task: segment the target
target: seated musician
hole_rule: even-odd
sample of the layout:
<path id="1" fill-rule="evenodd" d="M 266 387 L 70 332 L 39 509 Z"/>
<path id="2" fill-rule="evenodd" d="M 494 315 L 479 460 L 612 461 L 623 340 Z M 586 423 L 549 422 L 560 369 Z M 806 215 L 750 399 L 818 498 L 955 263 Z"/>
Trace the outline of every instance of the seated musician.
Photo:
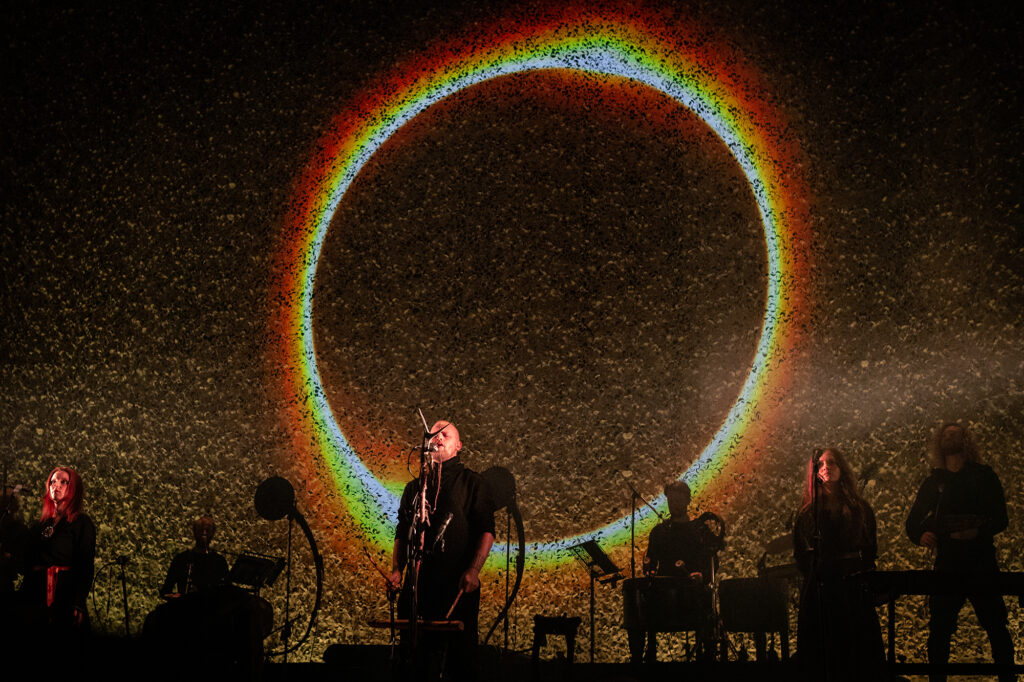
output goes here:
<path id="1" fill-rule="evenodd" d="M 225 583 L 228 575 L 228 567 L 225 558 L 209 547 L 216 529 L 214 521 L 208 515 L 195 519 L 192 527 L 195 544 L 193 548 L 179 553 L 173 558 L 159 595 L 167 598 L 177 597 L 183 594 L 207 590 Z"/>
<path id="2" fill-rule="evenodd" d="M 643 564 L 644 573 L 649 576 L 674 577 L 698 587 L 705 585 L 712 579 L 712 567 L 716 553 L 720 547 L 720 541 L 710 536 L 703 524 L 689 519 L 688 510 L 691 499 L 691 492 L 688 484 L 682 481 L 674 481 L 665 486 L 665 494 L 669 509 L 670 519 L 659 524 L 652 530 Z M 657 662 L 657 630 L 651 630 L 647 632 L 631 627 L 628 632 L 631 662 Z M 647 652 L 644 656 L 645 633 L 647 642 Z M 698 638 L 703 634 L 698 630 Z"/>
<path id="3" fill-rule="evenodd" d="M 273 613 L 268 601 L 230 584 L 228 564 L 223 556 L 210 547 L 217 526 L 210 516 L 201 516 L 192 523 L 195 546 L 177 554 L 172 561 L 159 594 L 166 600 L 146 616 L 141 639 L 147 658 L 160 673 L 159 679 L 190 679 L 201 670 L 200 678 L 256 679 L 263 662 L 263 641 L 272 627 Z"/>
<path id="4" fill-rule="evenodd" d="M 942 426 L 935 435 L 930 454 L 932 470 L 921 486 L 906 522 L 907 533 L 911 541 L 935 551 L 935 571 L 962 573 L 967 582 L 982 583 L 999 571 L 993 540 L 994 536 L 1008 527 L 1008 517 L 1003 489 L 998 476 L 990 467 L 980 463 L 977 449 L 968 431 L 960 424 L 950 423 Z M 1002 596 L 995 594 L 964 596 L 958 595 L 935 595 L 930 598 L 930 633 L 928 641 L 929 662 L 933 664 L 948 663 L 951 639 L 956 630 L 959 613 L 966 599 L 970 599 L 980 624 L 988 634 L 995 663 L 1012 664 L 1014 660 L 1014 647 L 1007 625 L 1007 610 Z M 932 682 L 946 680 L 945 673 L 930 674 Z M 1001 682 L 1016 679 L 1012 673 L 999 676 Z"/>

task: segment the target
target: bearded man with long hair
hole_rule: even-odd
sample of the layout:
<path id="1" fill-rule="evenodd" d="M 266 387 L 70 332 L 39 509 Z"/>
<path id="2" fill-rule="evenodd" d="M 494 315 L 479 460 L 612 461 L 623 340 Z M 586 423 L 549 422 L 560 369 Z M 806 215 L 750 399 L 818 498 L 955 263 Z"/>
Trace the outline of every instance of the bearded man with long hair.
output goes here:
<path id="1" fill-rule="evenodd" d="M 929 455 L 932 470 L 921 486 L 906 522 L 906 531 L 912 542 L 930 549 L 935 553 L 934 570 L 961 574 L 966 584 L 983 584 L 999 571 L 993 538 L 1008 527 L 1008 517 L 1003 489 L 998 477 L 990 467 L 981 463 L 978 450 L 966 428 L 956 423 L 945 423 L 935 433 Z M 1014 661 L 1014 648 L 1007 626 L 1007 610 L 1001 594 L 981 595 L 936 595 L 929 598 L 930 615 L 928 649 L 930 664 L 944 664 L 948 662 L 951 638 L 957 628 L 959 614 L 966 600 L 970 599 L 980 624 L 988 634 L 995 663 L 1011 665 Z M 931 682 L 945 682 L 946 673 L 930 674 Z M 1014 673 L 1006 673 L 999 676 L 1001 682 L 1015 680 Z"/>

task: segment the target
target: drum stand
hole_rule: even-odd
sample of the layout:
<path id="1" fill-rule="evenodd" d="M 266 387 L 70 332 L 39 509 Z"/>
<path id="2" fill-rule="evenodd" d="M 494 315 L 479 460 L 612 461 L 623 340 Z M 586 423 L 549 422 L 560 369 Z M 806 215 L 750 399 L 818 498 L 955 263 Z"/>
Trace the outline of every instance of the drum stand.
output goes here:
<path id="1" fill-rule="evenodd" d="M 711 638 L 706 644 L 710 646 L 712 660 L 719 661 L 727 661 L 729 642 L 723 626 L 720 599 L 720 582 L 717 570 L 717 555 L 711 560 L 711 577 L 710 584 L 712 596 L 712 608 L 711 612 L 712 626 L 710 630 Z"/>
<path id="2" fill-rule="evenodd" d="M 705 534 L 705 541 L 710 546 L 715 547 L 710 562 L 710 584 L 712 596 L 712 610 L 711 615 L 712 621 L 710 642 L 705 642 L 710 648 L 712 660 L 728 661 L 729 641 L 723 625 L 720 598 L 720 579 L 718 573 L 718 552 L 721 548 L 725 533 L 725 523 L 718 515 L 711 512 L 705 512 L 694 520 L 702 526 L 702 530 Z"/>

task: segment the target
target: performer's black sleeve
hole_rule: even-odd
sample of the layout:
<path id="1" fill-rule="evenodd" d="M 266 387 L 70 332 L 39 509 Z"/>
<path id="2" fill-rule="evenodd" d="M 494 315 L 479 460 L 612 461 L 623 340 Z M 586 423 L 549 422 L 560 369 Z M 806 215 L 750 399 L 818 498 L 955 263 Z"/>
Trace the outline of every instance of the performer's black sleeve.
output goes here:
<path id="1" fill-rule="evenodd" d="M 183 555 L 179 553 L 173 557 L 164 582 L 159 593 L 161 595 L 172 594 L 179 591 L 175 588 L 180 581 L 179 579 L 182 574 L 180 558 L 181 559 Z"/>
<path id="2" fill-rule="evenodd" d="M 862 557 L 866 564 L 865 568 L 870 569 L 874 568 L 878 553 L 877 536 L 877 525 L 874 513 L 870 505 L 864 502 L 863 507 L 865 518 L 865 546 L 862 550 Z"/>
<path id="3" fill-rule="evenodd" d="M 812 562 L 811 529 L 810 526 L 810 513 L 799 512 L 795 521 L 793 530 L 794 558 L 800 572 L 806 575 L 810 572 Z"/>
<path id="4" fill-rule="evenodd" d="M 227 583 L 229 573 L 229 569 L 227 561 L 223 556 L 218 553 L 215 556 L 217 574 L 215 578 L 214 584 L 218 586 Z"/>
<path id="5" fill-rule="evenodd" d="M 996 473 L 992 469 L 987 469 L 988 479 L 986 483 L 986 491 L 983 498 L 984 510 L 983 532 L 990 534 L 994 536 L 1007 528 L 1009 522 L 1003 487 Z"/>
<path id="6" fill-rule="evenodd" d="M 74 606 L 81 611 L 86 611 L 86 599 L 91 588 L 94 576 L 94 567 L 96 543 L 96 529 L 90 518 L 83 513 L 77 520 L 73 532 L 74 550 L 72 568 L 72 576 L 74 584 Z"/>
<path id="7" fill-rule="evenodd" d="M 660 569 L 662 550 L 662 525 L 658 524 L 651 532 L 648 541 L 648 547 L 643 562 L 643 572 L 657 574 Z"/>
<path id="8" fill-rule="evenodd" d="M 482 478 L 476 475 L 473 493 L 473 498 L 470 504 L 469 515 L 468 519 L 471 536 L 475 543 L 485 532 L 495 536 L 494 509 L 494 504 Z"/>
<path id="9" fill-rule="evenodd" d="M 915 544 L 920 544 L 921 536 L 926 532 L 936 532 L 935 518 L 934 513 L 938 503 L 939 497 L 938 489 L 933 479 L 930 477 L 922 483 L 906 521 L 906 532 L 910 540 Z"/>
<path id="10" fill-rule="evenodd" d="M 407 484 L 403 492 L 400 503 L 396 531 L 396 537 L 404 541 L 407 539 L 412 520 L 413 511 L 412 508 L 418 479 L 415 479 Z"/>

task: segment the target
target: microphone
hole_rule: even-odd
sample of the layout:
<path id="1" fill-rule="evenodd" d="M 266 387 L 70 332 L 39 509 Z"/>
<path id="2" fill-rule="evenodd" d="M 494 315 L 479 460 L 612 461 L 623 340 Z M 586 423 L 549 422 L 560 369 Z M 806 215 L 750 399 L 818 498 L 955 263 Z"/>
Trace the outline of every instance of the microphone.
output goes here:
<path id="1" fill-rule="evenodd" d="M 426 446 L 417 446 L 416 449 L 425 452 L 434 452 L 438 451 L 439 447 L 435 444 L 431 443 Z"/>
<path id="2" fill-rule="evenodd" d="M 438 546 L 440 546 L 440 551 L 444 553 L 444 535 L 449 525 L 453 518 L 453 513 L 449 512 L 446 516 L 440 527 L 433 546 L 433 550 L 437 551 Z"/>

